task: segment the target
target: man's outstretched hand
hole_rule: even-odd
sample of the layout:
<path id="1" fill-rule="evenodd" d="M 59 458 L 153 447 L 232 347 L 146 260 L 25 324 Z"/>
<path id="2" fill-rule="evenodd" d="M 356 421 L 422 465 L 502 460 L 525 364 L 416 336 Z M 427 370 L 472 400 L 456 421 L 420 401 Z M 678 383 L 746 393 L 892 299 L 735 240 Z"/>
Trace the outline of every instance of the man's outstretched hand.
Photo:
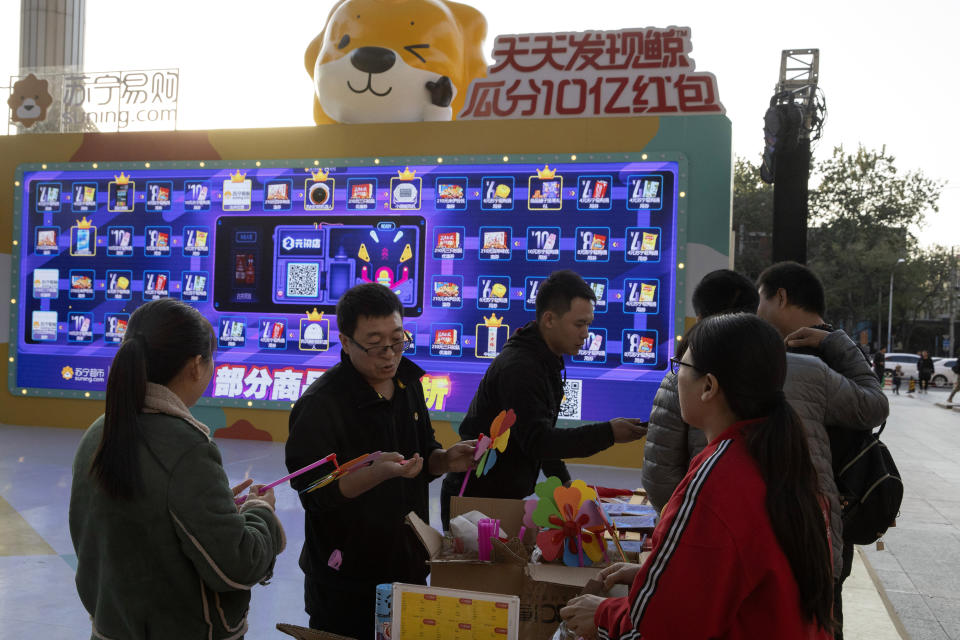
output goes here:
<path id="1" fill-rule="evenodd" d="M 612 426 L 613 434 L 615 443 L 625 443 L 635 441 L 644 437 L 647 433 L 647 422 L 639 419 L 631 419 L 619 417 L 610 421 Z"/>

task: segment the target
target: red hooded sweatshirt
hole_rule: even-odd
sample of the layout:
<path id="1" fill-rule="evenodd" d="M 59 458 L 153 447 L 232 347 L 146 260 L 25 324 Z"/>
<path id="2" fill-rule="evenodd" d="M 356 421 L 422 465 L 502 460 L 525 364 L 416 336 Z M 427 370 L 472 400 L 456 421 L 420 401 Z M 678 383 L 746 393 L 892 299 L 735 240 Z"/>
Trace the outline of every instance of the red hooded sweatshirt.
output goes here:
<path id="1" fill-rule="evenodd" d="M 743 431 L 757 421 L 744 421 L 732 425 L 691 461 L 690 469 L 667 503 L 652 538 L 653 550 L 637 575 L 626 598 L 608 598 L 596 611 L 595 620 L 601 640 L 719 639 L 736 640 L 830 640 L 833 635 L 803 618 L 798 588 L 790 566 L 774 534 L 765 504 L 766 487 L 756 463 L 746 448 Z"/>

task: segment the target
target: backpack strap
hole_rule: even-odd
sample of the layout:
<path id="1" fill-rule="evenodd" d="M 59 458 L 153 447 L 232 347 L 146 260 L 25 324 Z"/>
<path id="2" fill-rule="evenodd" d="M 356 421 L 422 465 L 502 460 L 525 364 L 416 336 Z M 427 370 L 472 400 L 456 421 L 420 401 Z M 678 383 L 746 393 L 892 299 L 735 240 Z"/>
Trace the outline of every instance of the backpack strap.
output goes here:
<path id="1" fill-rule="evenodd" d="M 886 425 L 886 421 L 884 421 L 880 426 L 878 431 L 874 434 L 878 439 L 880 435 L 881 435 Z"/>

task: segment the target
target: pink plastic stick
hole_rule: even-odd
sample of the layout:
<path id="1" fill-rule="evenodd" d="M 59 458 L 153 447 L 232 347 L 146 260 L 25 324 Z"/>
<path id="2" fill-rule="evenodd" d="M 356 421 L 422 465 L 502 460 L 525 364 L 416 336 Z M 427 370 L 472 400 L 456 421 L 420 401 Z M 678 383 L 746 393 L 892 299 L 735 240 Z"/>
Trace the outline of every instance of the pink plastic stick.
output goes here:
<path id="1" fill-rule="evenodd" d="M 465 476 L 458 496 L 461 497 L 463 496 L 468 481 L 471 474 L 471 470 L 468 470 L 465 474 Z"/>
<path id="2" fill-rule="evenodd" d="M 259 495 L 263 495 L 267 491 L 291 479 L 309 471 L 327 462 L 333 460 L 336 466 L 336 453 L 329 455 L 279 479 L 261 488 L 258 492 Z M 238 505 L 243 504 L 248 497 L 244 495 L 236 498 L 234 502 Z"/>

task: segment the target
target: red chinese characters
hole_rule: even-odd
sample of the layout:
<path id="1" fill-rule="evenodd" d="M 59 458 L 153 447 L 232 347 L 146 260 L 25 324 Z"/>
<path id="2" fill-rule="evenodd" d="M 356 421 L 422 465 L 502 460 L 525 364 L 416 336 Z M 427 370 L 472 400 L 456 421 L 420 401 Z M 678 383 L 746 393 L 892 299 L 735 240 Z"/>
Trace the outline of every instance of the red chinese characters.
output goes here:
<path id="1" fill-rule="evenodd" d="M 579 117 L 724 113 L 713 73 L 696 72 L 691 56 L 690 29 L 671 27 L 598 32 L 514 35 L 498 36 L 493 51 L 495 63 L 490 67 L 487 78 L 474 81 L 469 88 L 465 108 L 458 117 L 462 119 L 481 119 L 535 117 Z"/>

